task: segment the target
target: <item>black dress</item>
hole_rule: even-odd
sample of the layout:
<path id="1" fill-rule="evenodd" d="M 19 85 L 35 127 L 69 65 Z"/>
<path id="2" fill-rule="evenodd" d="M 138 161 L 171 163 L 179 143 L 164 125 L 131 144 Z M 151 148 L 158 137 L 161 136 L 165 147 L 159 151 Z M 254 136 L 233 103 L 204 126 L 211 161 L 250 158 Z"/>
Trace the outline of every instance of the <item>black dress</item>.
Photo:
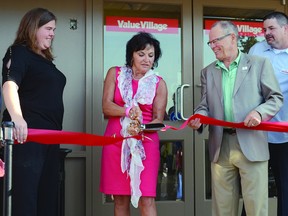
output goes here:
<path id="1" fill-rule="evenodd" d="M 2 80 L 3 85 L 7 81 L 13 81 L 18 85 L 19 89 L 18 91 L 22 113 L 24 118 L 30 128 L 61 130 L 62 126 L 64 110 L 63 101 L 63 92 L 66 81 L 65 77 L 55 66 L 52 62 L 33 52 L 23 45 L 14 45 L 8 49 L 3 59 Z M 59 155 L 59 145 L 47 145 L 29 142 L 22 145 L 18 144 L 13 146 L 12 173 L 12 216 L 57 216 L 58 206 Z M 3 113 L 3 121 L 10 121 L 11 119 L 7 109 Z M 12 60 L 9 71 L 6 66 L 10 58 Z"/>

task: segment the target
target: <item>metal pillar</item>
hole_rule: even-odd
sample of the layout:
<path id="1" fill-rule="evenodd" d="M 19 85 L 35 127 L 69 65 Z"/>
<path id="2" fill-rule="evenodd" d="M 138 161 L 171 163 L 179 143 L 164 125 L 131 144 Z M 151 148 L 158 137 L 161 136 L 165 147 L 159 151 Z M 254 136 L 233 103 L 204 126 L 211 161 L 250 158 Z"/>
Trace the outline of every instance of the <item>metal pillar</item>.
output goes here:
<path id="1" fill-rule="evenodd" d="M 5 172 L 3 188 L 3 216 L 11 216 L 12 214 L 12 162 L 12 154 L 14 141 L 13 134 L 14 123 L 12 122 L 3 122 L 2 124 L 1 137 L 1 141 L 4 147 L 4 152 Z"/>

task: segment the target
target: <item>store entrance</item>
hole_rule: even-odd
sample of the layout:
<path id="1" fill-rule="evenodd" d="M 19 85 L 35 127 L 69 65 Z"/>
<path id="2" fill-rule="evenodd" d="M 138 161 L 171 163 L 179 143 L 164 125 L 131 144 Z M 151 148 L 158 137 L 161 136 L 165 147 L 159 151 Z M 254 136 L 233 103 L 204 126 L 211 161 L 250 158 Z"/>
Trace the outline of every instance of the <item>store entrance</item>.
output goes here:
<path id="1" fill-rule="evenodd" d="M 111 66 L 124 64 L 125 42 L 135 33 L 111 27 L 113 20 L 131 18 L 132 21 L 143 21 L 146 17 L 156 22 L 177 22 L 176 27 L 169 33 L 154 32 L 156 38 L 160 40 L 163 55 L 159 62 L 157 70 L 167 83 L 169 93 L 168 97 L 167 116 L 164 123 L 178 128 L 193 113 L 193 109 L 200 102 L 200 70 L 214 59 L 208 59 L 205 50 L 207 45 L 205 39 L 204 19 L 219 19 L 226 18 L 233 19 L 239 18 L 260 20 L 266 13 L 274 10 L 285 11 L 279 0 L 253 1 L 246 0 L 242 1 L 216 0 L 142 0 L 140 4 L 138 0 L 117 1 L 105 0 L 103 6 L 103 26 L 98 26 L 103 32 L 103 58 L 99 62 L 104 73 L 100 75 L 104 77 L 107 69 Z M 163 216 L 181 215 L 186 216 L 211 216 L 211 182 L 207 146 L 208 130 L 201 135 L 186 127 L 184 130 L 160 132 L 160 144 L 161 160 L 157 185 L 157 195 L 156 200 L 158 215 Z M 94 188 L 93 215 L 113 215 L 113 199 L 108 195 L 103 195 Z M 276 215 L 276 199 L 272 197 L 269 200 L 269 215 Z M 100 164 L 95 160 L 93 167 L 95 171 L 95 178 L 99 178 Z M 93 153 L 93 157 L 100 158 L 102 153 L 96 149 Z M 103 132 L 107 121 L 104 117 L 100 127 Z M 140 215 L 139 210 L 132 207 L 132 215 Z M 102 92 L 99 90 L 97 99 L 102 97 Z M 99 187 L 95 181 L 95 188 Z M 99 115 L 103 114 L 99 110 Z M 95 54 L 99 51 L 95 50 Z"/>

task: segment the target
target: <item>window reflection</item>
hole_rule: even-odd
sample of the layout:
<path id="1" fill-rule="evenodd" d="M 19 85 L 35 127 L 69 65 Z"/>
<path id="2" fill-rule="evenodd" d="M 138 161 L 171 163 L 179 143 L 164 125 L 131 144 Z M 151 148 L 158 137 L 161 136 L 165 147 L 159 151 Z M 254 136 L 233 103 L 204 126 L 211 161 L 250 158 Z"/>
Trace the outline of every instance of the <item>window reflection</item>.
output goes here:
<path id="1" fill-rule="evenodd" d="M 169 200 L 174 201 L 179 200 L 183 200 L 183 154 L 182 141 L 160 141 L 160 152 L 161 156 L 159 174 L 158 173 L 157 195 L 156 200 Z"/>

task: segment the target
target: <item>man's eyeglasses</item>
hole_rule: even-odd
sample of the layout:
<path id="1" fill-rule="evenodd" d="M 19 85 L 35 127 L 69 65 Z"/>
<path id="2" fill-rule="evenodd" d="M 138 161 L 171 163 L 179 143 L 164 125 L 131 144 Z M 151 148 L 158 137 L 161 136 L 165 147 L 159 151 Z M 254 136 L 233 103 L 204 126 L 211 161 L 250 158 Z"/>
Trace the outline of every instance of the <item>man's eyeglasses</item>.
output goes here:
<path id="1" fill-rule="evenodd" d="M 216 44 L 218 42 L 222 40 L 228 36 L 229 36 L 233 33 L 228 33 L 230 34 L 227 34 L 223 36 L 217 38 L 211 41 L 208 41 L 207 44 L 209 46 L 213 45 L 211 44 Z"/>

